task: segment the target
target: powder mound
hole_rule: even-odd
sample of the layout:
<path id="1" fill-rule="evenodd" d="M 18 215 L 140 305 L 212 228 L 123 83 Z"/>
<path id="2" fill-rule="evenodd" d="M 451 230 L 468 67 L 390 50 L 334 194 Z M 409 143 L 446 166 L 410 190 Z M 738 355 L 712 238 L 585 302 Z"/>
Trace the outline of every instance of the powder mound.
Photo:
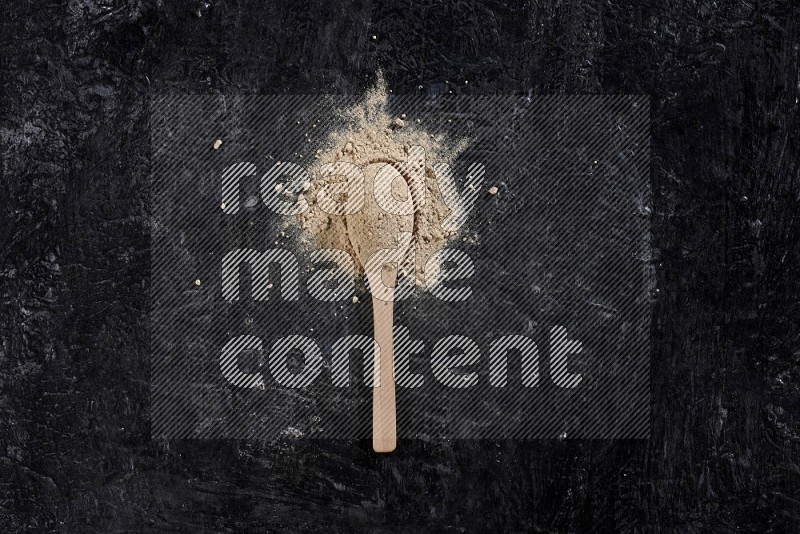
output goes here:
<path id="1" fill-rule="evenodd" d="M 303 194 L 310 208 L 297 217 L 303 234 L 316 248 L 345 250 L 352 256 L 359 274 L 363 272 L 367 261 L 375 252 L 385 249 L 397 249 L 400 260 L 394 264 L 401 276 L 413 276 L 416 284 L 425 287 L 425 267 L 432 271 L 440 268 L 433 257 L 457 232 L 443 227 L 443 221 L 450 215 L 459 213 L 461 206 L 447 206 L 442 198 L 441 187 L 453 187 L 434 171 L 434 163 L 451 163 L 463 149 L 465 142 L 449 143 L 440 136 L 434 136 L 418 127 L 412 121 L 390 116 L 387 110 L 387 91 L 381 78 L 360 105 L 340 112 L 344 127 L 331 133 L 310 169 L 311 183 Z"/>

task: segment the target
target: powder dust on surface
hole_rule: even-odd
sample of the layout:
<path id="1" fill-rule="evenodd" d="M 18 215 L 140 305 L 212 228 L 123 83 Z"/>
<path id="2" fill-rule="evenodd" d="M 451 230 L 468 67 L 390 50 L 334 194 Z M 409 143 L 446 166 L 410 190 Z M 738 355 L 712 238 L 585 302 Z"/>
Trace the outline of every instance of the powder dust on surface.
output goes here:
<path id="1" fill-rule="evenodd" d="M 390 116 L 387 107 L 387 88 L 381 76 L 359 104 L 336 112 L 342 126 L 329 134 L 309 169 L 310 183 L 304 184 L 301 194 L 308 203 L 308 209 L 297 217 L 301 241 L 307 246 L 317 249 L 334 249 L 347 251 L 354 260 L 357 275 L 364 272 L 365 262 L 375 252 L 382 249 L 397 249 L 400 233 L 411 233 L 411 244 L 395 265 L 399 276 L 412 276 L 417 286 L 425 288 L 425 268 L 434 253 L 443 248 L 457 234 L 456 230 L 445 228 L 442 223 L 450 215 L 458 215 L 464 208 L 456 202 L 449 206 L 443 200 L 441 188 L 454 188 L 449 177 L 437 176 L 432 165 L 442 163 L 451 164 L 466 147 L 466 139 L 452 140 L 425 131 L 420 125 L 421 120 L 405 119 L 414 112 L 410 110 L 398 116 Z M 324 164 L 350 163 L 358 166 L 364 173 L 364 206 L 359 212 L 343 215 L 329 214 L 320 207 L 321 190 L 335 191 L 336 202 L 346 203 L 349 199 L 344 177 L 319 173 Z M 408 201 L 409 194 L 415 208 L 414 214 L 400 215 L 387 212 L 380 207 L 373 194 L 375 177 L 387 164 L 399 169 L 391 183 L 391 194 L 396 201 Z M 411 165 L 416 165 L 416 176 L 424 177 L 424 184 L 406 179 Z M 428 279 L 440 268 L 436 261 L 430 261 Z"/>

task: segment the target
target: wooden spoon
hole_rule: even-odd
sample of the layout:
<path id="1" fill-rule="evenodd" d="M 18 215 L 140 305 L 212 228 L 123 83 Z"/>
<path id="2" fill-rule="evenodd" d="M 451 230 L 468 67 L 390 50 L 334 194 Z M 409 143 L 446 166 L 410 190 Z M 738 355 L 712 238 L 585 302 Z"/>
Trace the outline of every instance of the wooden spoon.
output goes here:
<path id="1" fill-rule="evenodd" d="M 375 242 L 362 236 L 363 242 L 353 236 L 354 232 L 348 232 L 348 238 L 358 261 L 363 266 L 368 278 L 372 294 L 374 330 L 376 349 L 374 357 L 373 392 L 373 449 L 377 452 L 392 452 L 396 447 L 396 410 L 393 347 L 393 307 L 398 270 L 410 265 L 412 276 L 414 271 L 413 258 L 413 237 L 411 233 L 401 234 L 400 229 L 400 219 L 411 216 L 412 227 L 416 227 L 418 212 L 424 202 L 424 176 L 425 154 L 421 147 L 411 147 L 406 163 L 379 158 L 358 162 L 363 165 L 390 164 L 406 182 L 409 199 L 413 207 L 413 213 L 388 217 L 385 213 L 381 219 L 381 237 L 393 241 L 400 239 L 394 260 L 369 265 Z M 374 212 L 365 210 L 357 214 L 345 216 L 345 225 L 351 229 L 362 228 L 378 221 L 366 219 L 376 216 Z"/>

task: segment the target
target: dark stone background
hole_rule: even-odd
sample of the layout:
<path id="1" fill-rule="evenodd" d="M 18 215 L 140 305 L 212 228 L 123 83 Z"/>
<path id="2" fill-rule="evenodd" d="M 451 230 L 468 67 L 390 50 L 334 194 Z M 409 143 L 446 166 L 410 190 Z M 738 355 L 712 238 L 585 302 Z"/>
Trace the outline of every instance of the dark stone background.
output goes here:
<path id="1" fill-rule="evenodd" d="M 228 2 L 14 1 L 2 3 L 0 126 L 2 161 L 0 198 L 0 529 L 4 532 L 231 532 L 364 530 L 505 531 L 792 531 L 800 524 L 800 365 L 800 159 L 799 155 L 800 7 L 796 2 L 559 1 L 499 2 L 466 0 L 373 2 L 316 0 Z M 273 443 L 225 441 L 150 441 L 148 415 L 149 160 L 147 94 L 165 88 L 204 93 L 228 86 L 259 93 L 358 93 L 381 67 L 395 93 L 452 91 L 456 94 L 633 93 L 652 95 L 654 238 L 659 288 L 653 327 L 651 437 L 648 441 L 402 442 L 396 454 L 377 457 L 368 442 L 284 441 Z"/>

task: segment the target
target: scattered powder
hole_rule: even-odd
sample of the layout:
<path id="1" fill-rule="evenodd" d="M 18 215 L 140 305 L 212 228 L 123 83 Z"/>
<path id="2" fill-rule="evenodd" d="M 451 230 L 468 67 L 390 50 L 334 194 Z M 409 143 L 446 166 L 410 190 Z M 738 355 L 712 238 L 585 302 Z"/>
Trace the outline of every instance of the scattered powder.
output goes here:
<path id="1" fill-rule="evenodd" d="M 387 108 L 387 89 L 381 76 L 360 105 L 338 112 L 344 126 L 329 134 L 309 172 L 312 182 L 303 191 L 310 208 L 298 217 L 302 237 L 315 247 L 345 250 L 354 258 L 359 275 L 363 272 L 366 261 L 377 249 L 397 249 L 401 232 L 410 232 L 412 247 L 407 247 L 400 265 L 395 265 L 401 276 L 413 274 L 416 284 L 425 287 L 425 267 L 432 254 L 444 247 L 456 232 L 442 228 L 442 221 L 454 211 L 462 210 L 460 206 L 445 206 L 440 187 L 454 187 L 451 183 L 440 183 L 444 178 L 436 175 L 432 165 L 442 163 L 450 164 L 465 148 L 466 140 L 448 141 L 441 136 L 429 133 L 399 117 L 389 116 Z M 339 169 L 353 163 L 364 172 L 363 196 L 364 206 L 357 214 L 334 215 L 324 212 L 319 202 L 327 196 L 340 203 L 350 202 L 354 191 L 347 191 L 346 178 L 329 173 L 323 177 L 320 171 L 326 164 L 337 164 Z M 391 196 L 396 203 L 409 202 L 416 208 L 413 214 L 401 215 L 390 213 L 380 207 L 374 196 L 374 180 L 380 171 L 380 180 L 391 180 Z M 439 265 L 431 265 L 431 269 L 438 269 Z"/>

